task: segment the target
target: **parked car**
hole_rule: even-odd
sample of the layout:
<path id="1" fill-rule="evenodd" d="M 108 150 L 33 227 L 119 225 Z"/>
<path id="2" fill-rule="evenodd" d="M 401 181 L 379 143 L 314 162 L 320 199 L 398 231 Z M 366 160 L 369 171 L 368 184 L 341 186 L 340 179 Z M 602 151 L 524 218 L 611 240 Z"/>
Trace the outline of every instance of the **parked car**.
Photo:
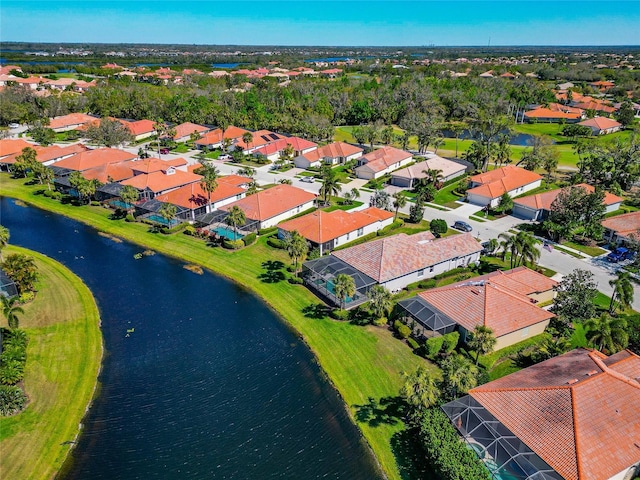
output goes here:
<path id="1" fill-rule="evenodd" d="M 453 224 L 452 228 L 463 231 L 467 232 L 471 232 L 473 230 L 472 226 L 467 223 L 468 222 L 461 221 L 457 221 Z"/>
<path id="2" fill-rule="evenodd" d="M 160 153 L 164 155 L 169 154 L 170 150 L 167 148 L 161 148 L 160 151 Z"/>
<path id="3" fill-rule="evenodd" d="M 619 247 L 607 255 L 607 259 L 609 262 L 616 263 L 624 260 L 633 257 L 633 252 L 629 251 L 626 247 Z"/>
<path id="4" fill-rule="evenodd" d="M 299 181 L 303 182 L 308 183 L 314 183 L 314 178 L 312 177 L 304 177 Z"/>
<path id="5" fill-rule="evenodd" d="M 218 157 L 218 160 L 228 160 L 232 159 L 231 155 L 227 154 L 223 154 Z"/>

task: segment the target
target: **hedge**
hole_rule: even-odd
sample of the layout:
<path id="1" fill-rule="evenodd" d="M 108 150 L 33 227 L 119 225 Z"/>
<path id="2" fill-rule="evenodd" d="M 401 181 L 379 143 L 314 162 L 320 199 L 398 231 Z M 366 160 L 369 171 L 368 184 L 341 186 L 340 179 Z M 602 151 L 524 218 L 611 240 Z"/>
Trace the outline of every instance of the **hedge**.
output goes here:
<path id="1" fill-rule="evenodd" d="M 408 338 L 411 334 L 411 328 L 404 324 L 398 320 L 397 319 L 394 323 L 394 328 L 400 337 L 404 339 Z"/>
<path id="2" fill-rule="evenodd" d="M 304 281 L 301 277 L 295 276 L 293 276 L 289 278 L 288 281 L 290 284 L 294 284 L 300 285 L 304 283 Z"/>
<path id="3" fill-rule="evenodd" d="M 456 347 L 459 341 L 459 332 L 452 332 L 438 337 L 432 337 L 427 340 L 425 344 L 425 351 L 428 358 L 434 359 L 442 352 L 447 354 L 452 352 Z"/>
<path id="4" fill-rule="evenodd" d="M 261 236 L 265 235 L 269 235 L 277 232 L 278 231 L 278 227 L 276 226 L 271 227 L 265 228 L 258 230 L 258 234 Z"/>
<path id="5" fill-rule="evenodd" d="M 222 244 L 224 249 L 237 250 L 241 248 L 245 245 L 243 241 L 241 240 L 232 240 L 224 239 Z"/>
<path id="6" fill-rule="evenodd" d="M 417 350 L 421 347 L 420 346 L 416 340 L 410 337 L 406 339 L 408 344 L 413 350 Z"/>
<path id="7" fill-rule="evenodd" d="M 253 232 L 246 235 L 242 238 L 242 242 L 243 242 L 245 246 L 251 245 L 255 242 L 257 238 L 257 234 Z"/>
<path id="8" fill-rule="evenodd" d="M 404 220 L 402 219 L 396 219 L 395 221 L 383 228 L 377 231 L 377 236 L 383 236 L 394 230 L 398 229 L 404 225 Z"/>
<path id="9" fill-rule="evenodd" d="M 267 240 L 267 244 L 272 247 L 278 249 L 285 249 L 286 247 L 285 242 L 274 237 L 269 237 Z"/>

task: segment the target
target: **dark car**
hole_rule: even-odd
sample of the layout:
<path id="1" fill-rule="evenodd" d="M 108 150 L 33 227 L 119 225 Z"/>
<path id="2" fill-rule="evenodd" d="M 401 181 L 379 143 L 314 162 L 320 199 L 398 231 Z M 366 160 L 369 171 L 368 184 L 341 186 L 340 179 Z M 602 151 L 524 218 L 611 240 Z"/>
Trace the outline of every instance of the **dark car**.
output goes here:
<path id="1" fill-rule="evenodd" d="M 472 226 L 467 223 L 468 222 L 461 221 L 457 221 L 453 224 L 453 228 L 467 232 L 471 232 L 473 230 Z"/>
<path id="2" fill-rule="evenodd" d="M 632 257 L 633 253 L 624 247 L 619 247 L 607 255 L 607 260 L 610 262 L 616 263 Z"/>
<path id="3" fill-rule="evenodd" d="M 161 148 L 160 151 L 160 153 L 164 155 L 169 154 L 170 150 L 167 148 Z"/>

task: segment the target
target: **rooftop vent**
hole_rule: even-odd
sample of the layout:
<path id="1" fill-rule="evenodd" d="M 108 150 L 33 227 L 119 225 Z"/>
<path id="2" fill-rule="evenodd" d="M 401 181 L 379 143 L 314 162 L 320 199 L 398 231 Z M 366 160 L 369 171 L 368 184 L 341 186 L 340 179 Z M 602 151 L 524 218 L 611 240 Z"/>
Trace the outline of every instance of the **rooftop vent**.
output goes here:
<path id="1" fill-rule="evenodd" d="M 598 370 L 592 370 L 586 373 L 587 376 L 592 376 L 598 373 Z"/>
<path id="2" fill-rule="evenodd" d="M 566 383 L 570 385 L 577 383 L 579 380 L 576 378 L 570 380 Z"/>

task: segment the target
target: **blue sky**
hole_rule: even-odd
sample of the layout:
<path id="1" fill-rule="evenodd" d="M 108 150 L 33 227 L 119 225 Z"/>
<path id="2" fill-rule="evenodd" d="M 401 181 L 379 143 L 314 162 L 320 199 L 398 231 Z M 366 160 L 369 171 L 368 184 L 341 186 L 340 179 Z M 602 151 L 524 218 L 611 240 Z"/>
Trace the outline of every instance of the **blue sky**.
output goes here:
<path id="1" fill-rule="evenodd" d="M 427 45 L 446 46 L 469 45 L 552 45 L 640 45 L 640 0 L 608 1 L 575 0 L 471 1 L 442 0 L 438 1 L 369 0 L 341 1 L 317 0 L 278 1 L 210 0 L 193 1 L 141 0 L 118 1 L 96 0 L 70 1 L 1 0 L 0 39 L 4 41 L 136 43 L 229 44 L 252 45 L 403 46 Z"/>

